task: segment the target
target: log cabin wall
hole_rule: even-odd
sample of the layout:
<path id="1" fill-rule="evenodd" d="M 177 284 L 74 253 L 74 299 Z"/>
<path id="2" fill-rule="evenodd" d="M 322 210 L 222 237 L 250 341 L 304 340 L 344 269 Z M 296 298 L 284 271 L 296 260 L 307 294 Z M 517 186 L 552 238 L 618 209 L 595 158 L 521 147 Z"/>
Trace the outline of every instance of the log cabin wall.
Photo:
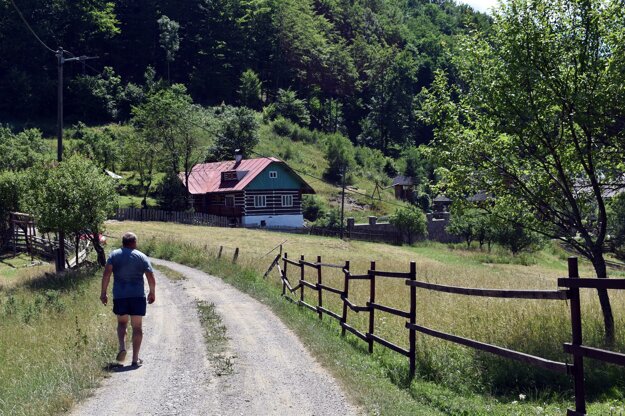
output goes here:
<path id="1" fill-rule="evenodd" d="M 300 190 L 245 190 L 245 215 L 297 215 L 302 213 L 302 198 Z M 255 207 L 255 196 L 262 196 L 266 196 L 266 207 Z M 283 206 L 282 196 L 290 196 L 293 202 L 292 206 Z"/>

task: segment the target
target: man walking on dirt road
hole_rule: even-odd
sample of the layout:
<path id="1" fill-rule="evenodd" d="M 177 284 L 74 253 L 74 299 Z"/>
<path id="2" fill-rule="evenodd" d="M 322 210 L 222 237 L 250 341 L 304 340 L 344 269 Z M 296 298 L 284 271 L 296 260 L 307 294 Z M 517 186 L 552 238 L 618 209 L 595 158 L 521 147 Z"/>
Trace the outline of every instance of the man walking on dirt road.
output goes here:
<path id="1" fill-rule="evenodd" d="M 152 304 L 155 300 L 155 280 L 152 267 L 147 256 L 137 249 L 137 238 L 134 233 L 128 232 L 122 236 L 122 248 L 113 251 L 109 256 L 103 273 L 100 300 L 106 306 L 108 302 L 107 290 L 112 273 L 114 277 L 113 290 L 113 311 L 117 316 L 117 332 L 119 343 L 119 350 L 116 360 L 122 364 L 126 357 L 125 339 L 129 316 L 132 329 L 132 342 L 133 348 L 132 367 L 138 367 L 142 365 L 142 361 L 139 357 L 139 352 L 143 336 L 142 329 L 142 319 L 146 312 L 146 301 L 143 275 L 146 275 L 149 287 L 149 292 L 147 298 L 147 303 Z"/>

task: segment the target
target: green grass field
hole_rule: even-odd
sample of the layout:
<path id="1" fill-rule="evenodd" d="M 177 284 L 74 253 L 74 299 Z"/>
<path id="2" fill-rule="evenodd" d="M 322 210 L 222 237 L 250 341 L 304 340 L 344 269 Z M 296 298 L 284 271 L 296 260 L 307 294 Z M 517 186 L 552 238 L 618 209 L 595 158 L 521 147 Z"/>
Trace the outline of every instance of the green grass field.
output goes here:
<path id="1" fill-rule="evenodd" d="M 127 230 L 138 232 L 141 245 L 154 255 L 173 259 L 187 264 L 206 266 L 220 245 L 224 245 L 224 258 L 230 258 L 236 246 L 241 249 L 240 263 L 257 276 L 267 268 L 275 253 L 267 254 L 272 248 L 286 240 L 284 247 L 292 258 L 303 254 L 310 260 L 321 254 L 323 262 L 340 263 L 349 259 L 354 273 L 365 272 L 370 261 L 375 260 L 379 270 L 407 271 L 409 261 L 416 260 L 418 279 L 460 286 L 523 289 L 556 289 L 556 278 L 566 275 L 566 254 L 556 247 L 550 247 L 519 264 L 516 259 L 496 250 L 490 254 L 430 243 L 406 247 L 241 229 L 227 229 L 156 223 L 127 223 L 109 223 L 109 232 L 116 236 Z M 568 378 L 422 336 L 418 336 L 418 379 L 408 386 L 406 381 L 407 359 L 376 346 L 376 358 L 388 378 L 434 408 L 448 414 L 530 414 L 539 407 L 547 414 L 562 414 L 571 394 L 571 383 Z M 418 323 L 444 331 L 557 360 L 571 360 L 562 351 L 562 343 L 570 340 L 569 308 L 566 302 L 475 298 L 418 290 Z M 619 368 L 592 362 L 586 368 L 589 395 L 593 414 L 601 414 L 612 406 L 624 401 L 625 372 Z M 583 293 L 583 307 L 585 344 L 603 346 L 600 309 L 595 293 L 588 291 Z M 408 303 L 408 288 L 401 282 L 378 279 L 377 298 L 380 303 L 406 310 Z M 403 346 L 407 345 L 408 332 L 404 329 L 402 320 L 383 313 L 376 313 L 376 333 Z M 616 317 L 617 337 L 616 350 L 625 352 L 625 298 L 621 292 L 611 296 Z M 369 297 L 367 284 L 355 284 L 350 287 L 350 298 L 362 306 Z M 266 285 L 277 294 L 280 281 L 275 271 L 268 281 L 254 282 L 250 293 Z M 341 288 L 342 280 L 340 274 L 329 271 L 323 275 L 326 284 Z M 348 321 L 361 330 L 366 329 L 366 314 L 350 314 Z M 323 301 L 331 310 L 340 311 L 340 298 L 327 294 Z M 235 282 L 239 278 L 224 267 L 210 271 L 220 276 L 227 275 Z M 582 262 L 580 270 L 583 276 L 591 276 L 592 270 L 588 263 Z M 525 409 L 518 413 L 515 406 Z M 362 352 L 362 344 L 355 349 Z M 311 312 L 310 319 L 317 319 Z"/>
<path id="2" fill-rule="evenodd" d="M 99 301 L 100 270 L 90 269 L 60 277 L 44 274 L 54 269 L 50 264 L 28 267 L 31 258 L 21 256 L 15 259 L 4 258 L 0 265 L 0 416 L 53 415 L 64 412 L 87 394 L 89 389 L 94 387 L 105 374 L 104 367 L 115 351 L 114 319 L 109 308 L 103 307 Z"/>

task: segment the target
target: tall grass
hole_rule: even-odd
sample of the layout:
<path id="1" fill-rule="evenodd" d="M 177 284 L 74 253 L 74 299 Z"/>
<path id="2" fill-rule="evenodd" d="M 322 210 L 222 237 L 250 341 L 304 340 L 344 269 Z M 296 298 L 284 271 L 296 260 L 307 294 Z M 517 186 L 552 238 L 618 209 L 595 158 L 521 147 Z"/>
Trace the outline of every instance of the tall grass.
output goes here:
<path id="1" fill-rule="evenodd" d="M 75 402 L 86 395 L 89 388 L 93 388 L 104 374 L 104 366 L 113 353 L 115 343 L 110 311 L 104 309 L 99 302 L 99 280 L 95 269 L 86 269 L 79 272 L 57 277 L 49 274 L 36 277 L 27 277 L 9 287 L 0 288 L 0 415 L 52 415 L 68 410 Z"/>
<path id="2" fill-rule="evenodd" d="M 572 383 L 567 377 L 454 345 L 447 342 L 418 335 L 417 381 L 410 383 L 407 377 L 408 367 L 406 358 L 376 346 L 375 356 L 386 376 L 396 384 L 409 390 L 413 396 L 449 414 L 534 414 L 534 407 L 544 414 L 561 414 L 565 406 L 570 403 Z M 441 293 L 430 293 L 418 290 L 418 323 L 441 330 L 552 359 L 566 361 L 571 359 L 562 350 L 562 343 L 570 340 L 569 308 L 565 301 L 546 301 L 473 298 Z M 180 239 L 150 238 L 141 246 L 148 254 L 200 268 L 227 279 L 237 285 L 243 279 L 245 291 L 261 293 L 266 286 L 278 295 L 280 286 L 276 273 L 267 281 L 262 280 L 258 272 L 270 262 L 269 256 L 260 266 L 258 257 L 241 257 L 242 265 L 234 266 L 226 260 L 216 261 L 217 247 Z M 621 368 L 590 361 L 586 367 L 588 398 L 596 403 L 590 408 L 599 415 L 614 404 L 624 405 L 625 373 Z M 548 287 L 542 280 L 519 275 L 515 281 L 504 277 L 502 271 L 480 263 L 481 274 L 465 264 L 463 275 L 429 278 L 463 286 L 506 287 Z M 600 311 L 594 292 L 584 292 L 583 305 L 585 343 L 603 347 L 603 329 Z M 377 292 L 377 302 L 408 310 L 408 290 L 402 281 L 379 278 Z M 401 319 L 379 312 L 376 316 L 376 334 L 407 347 L 408 334 Z M 363 306 L 368 299 L 368 282 L 354 282 L 350 287 L 350 300 Z M 324 284 L 342 289 L 341 273 L 324 269 Z M 624 328 L 622 293 L 611 297 L 617 313 L 617 328 Z M 324 306 L 339 313 L 342 305 L 338 296 L 327 293 L 324 297 Z M 368 315 L 350 313 L 348 321 L 361 330 L 366 330 Z M 615 350 L 625 351 L 625 335 L 621 329 L 618 334 Z M 397 264 L 393 268 L 383 262 L 384 266 L 377 269 L 402 271 L 408 264 Z M 351 267 L 357 273 L 364 272 L 369 265 L 358 262 Z M 316 271 L 310 268 L 306 275 L 307 280 L 316 281 Z M 295 280 L 299 279 L 299 269 L 289 268 Z M 428 250 L 448 250 L 447 248 L 429 246 Z M 335 323 L 324 323 L 338 331 Z M 307 291 L 309 297 L 316 297 L 316 293 Z M 450 253 L 438 253 L 442 258 Z M 317 315 L 309 314 L 313 322 Z M 357 341 L 357 349 L 364 350 Z"/>

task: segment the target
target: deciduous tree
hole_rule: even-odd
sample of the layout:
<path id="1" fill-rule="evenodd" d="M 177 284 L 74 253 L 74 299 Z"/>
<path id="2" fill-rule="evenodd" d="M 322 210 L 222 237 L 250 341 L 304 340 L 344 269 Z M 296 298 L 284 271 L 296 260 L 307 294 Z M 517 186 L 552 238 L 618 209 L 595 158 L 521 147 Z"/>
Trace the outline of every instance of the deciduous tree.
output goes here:
<path id="1" fill-rule="evenodd" d="M 429 93 L 426 108 L 437 126 L 433 154 L 440 162 L 449 196 L 460 198 L 485 190 L 496 196 L 495 205 L 502 213 L 528 212 L 532 216 L 523 225 L 548 236 L 562 240 L 592 262 L 598 278 L 608 278 L 603 248 L 607 232 L 605 191 L 623 186 L 621 173 L 623 169 L 622 145 L 625 141 L 625 88 L 625 10 L 618 0 L 510 0 L 494 13 L 494 27 L 490 36 L 474 35 L 461 44 L 465 53 L 455 61 L 462 87 L 449 87 L 446 76 L 439 73 Z M 614 320 L 607 291 L 599 289 L 598 293 L 604 317 L 606 341 L 614 340 Z"/>
<path id="2" fill-rule="evenodd" d="M 88 236 L 93 244 L 98 256 L 98 262 L 103 266 L 106 260 L 104 251 L 100 244 L 99 237 L 104 229 L 104 222 L 113 212 L 117 205 L 117 194 L 112 180 L 97 168 L 94 164 L 78 155 L 74 155 L 55 166 L 38 166 L 30 169 L 26 177 L 23 198 L 24 205 L 27 211 L 35 216 L 39 230 L 43 232 L 53 232 L 62 231 L 77 238 L 81 236 Z"/>

